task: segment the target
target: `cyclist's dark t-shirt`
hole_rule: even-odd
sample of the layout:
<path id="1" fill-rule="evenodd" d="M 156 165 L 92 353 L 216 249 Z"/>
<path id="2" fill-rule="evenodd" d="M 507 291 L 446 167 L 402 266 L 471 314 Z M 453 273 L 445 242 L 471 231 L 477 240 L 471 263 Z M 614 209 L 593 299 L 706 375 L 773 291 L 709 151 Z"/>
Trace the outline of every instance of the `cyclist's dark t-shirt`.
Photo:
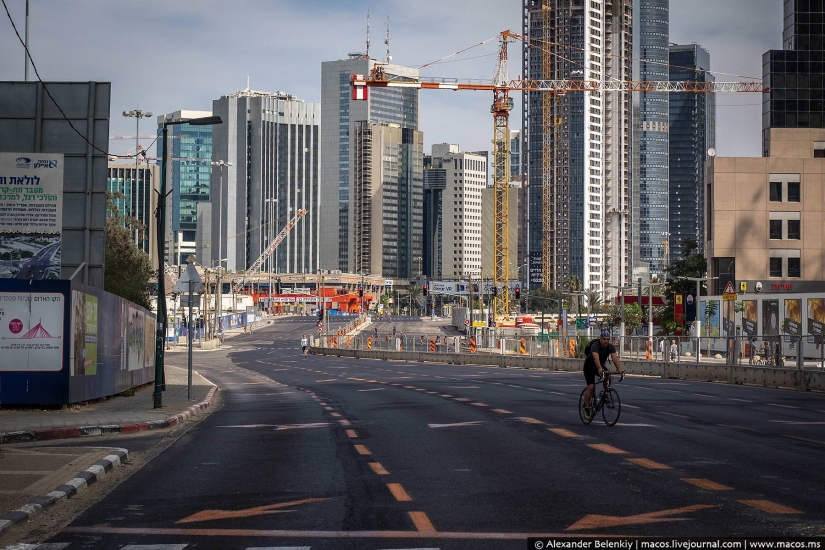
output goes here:
<path id="1" fill-rule="evenodd" d="M 599 354 L 601 367 L 605 368 L 606 360 L 614 353 L 618 352 L 611 342 L 606 347 L 602 347 L 599 341 L 594 341 L 590 347 L 590 354 L 587 355 L 584 365 L 585 368 L 590 367 L 595 368 L 595 363 L 593 359 L 593 354 L 595 353 Z"/>

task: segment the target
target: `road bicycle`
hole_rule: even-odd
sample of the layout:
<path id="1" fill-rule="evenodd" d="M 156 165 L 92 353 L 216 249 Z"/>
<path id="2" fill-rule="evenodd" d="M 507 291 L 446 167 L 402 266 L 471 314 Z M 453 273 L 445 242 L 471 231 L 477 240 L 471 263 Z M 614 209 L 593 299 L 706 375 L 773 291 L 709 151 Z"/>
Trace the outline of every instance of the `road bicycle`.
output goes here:
<path id="1" fill-rule="evenodd" d="M 585 416 L 585 407 L 584 399 L 586 388 L 582 391 L 579 401 L 579 413 L 581 421 L 586 425 L 591 423 L 596 414 L 601 411 L 603 419 L 606 425 L 613 426 L 617 423 L 621 410 L 621 404 L 618 392 L 611 387 L 612 381 L 612 372 L 605 370 L 605 376 L 601 382 L 602 388 L 597 397 L 594 390 L 594 395 L 591 399 L 591 415 L 589 419 Z M 624 379 L 624 373 L 621 373 L 619 382 Z"/>

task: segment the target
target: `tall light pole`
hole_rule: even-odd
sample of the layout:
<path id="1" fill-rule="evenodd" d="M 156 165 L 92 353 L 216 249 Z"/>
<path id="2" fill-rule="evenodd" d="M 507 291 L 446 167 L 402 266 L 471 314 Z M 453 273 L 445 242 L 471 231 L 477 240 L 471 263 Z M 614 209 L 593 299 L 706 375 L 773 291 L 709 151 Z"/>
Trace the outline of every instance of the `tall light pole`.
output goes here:
<path id="1" fill-rule="evenodd" d="M 165 298 L 165 221 L 167 188 L 166 183 L 166 165 L 168 157 L 168 126 L 188 123 L 192 125 L 207 125 L 222 124 L 222 119 L 218 116 L 212 116 L 194 119 L 183 119 L 175 121 L 163 121 L 162 132 L 163 148 L 161 166 L 161 182 L 156 215 L 157 223 L 158 274 L 157 323 L 155 361 L 155 385 L 153 395 L 153 408 L 162 408 L 162 393 L 165 389 L 164 357 L 166 336 L 168 319 L 167 318 Z"/>
<path id="2" fill-rule="evenodd" d="M 218 254 L 219 258 L 223 256 L 222 252 L 222 242 L 223 238 L 222 233 L 222 219 L 224 200 L 222 195 L 223 189 L 223 169 L 232 166 L 232 163 L 221 160 L 210 162 L 210 165 L 219 167 L 219 185 L 218 194 L 220 198 L 220 205 L 218 213 L 219 226 L 218 235 Z"/>
<path id="3" fill-rule="evenodd" d="M 695 322 L 697 339 L 697 363 L 700 362 L 700 349 L 701 327 L 701 318 L 699 310 L 699 298 L 701 290 L 701 282 L 708 282 L 712 280 L 718 279 L 718 277 L 680 277 L 681 280 L 696 281 L 696 295 L 694 299 L 696 314 Z"/>
<path id="4" fill-rule="evenodd" d="M 139 160 L 140 156 L 139 145 L 140 136 L 139 131 L 140 118 L 147 118 L 152 116 L 152 112 L 146 112 L 140 109 L 136 109 L 131 111 L 123 111 L 122 116 L 130 118 L 136 118 L 136 131 L 135 174 L 133 179 L 134 193 L 138 193 L 140 189 L 138 182 L 139 178 Z M 148 204 L 151 202 L 148 197 L 144 197 L 144 204 Z M 138 217 L 141 217 L 135 212 L 129 213 Z M 136 234 L 133 234 L 133 239 L 134 237 L 137 243 Z M 147 190 L 147 193 L 151 193 L 151 190 Z M 137 203 L 137 197 L 135 194 L 135 199 Z"/>

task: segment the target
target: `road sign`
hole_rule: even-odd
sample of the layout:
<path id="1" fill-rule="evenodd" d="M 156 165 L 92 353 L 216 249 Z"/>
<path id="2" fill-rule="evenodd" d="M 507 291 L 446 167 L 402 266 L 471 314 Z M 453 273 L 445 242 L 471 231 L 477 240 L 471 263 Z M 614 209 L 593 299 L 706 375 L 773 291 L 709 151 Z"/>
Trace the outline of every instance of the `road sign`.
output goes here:
<path id="1" fill-rule="evenodd" d="M 596 317 L 590 317 L 588 320 L 590 328 L 591 327 L 596 327 L 598 322 L 598 318 Z"/>
<path id="2" fill-rule="evenodd" d="M 469 326 L 470 325 L 470 321 L 469 319 L 465 319 L 464 322 L 465 326 Z"/>
<path id="3" fill-rule="evenodd" d="M 578 329 L 582 329 L 586 328 L 586 325 L 587 319 L 583 318 L 577 318 L 576 321 L 576 328 Z"/>
<path id="4" fill-rule="evenodd" d="M 732 281 L 728 281 L 723 292 L 723 300 L 728 301 L 735 301 L 737 298 L 733 285 Z"/>
<path id="5" fill-rule="evenodd" d="M 320 334 L 322 332 L 322 328 L 319 323 L 319 327 L 318 325 L 317 329 Z"/>
<path id="6" fill-rule="evenodd" d="M 204 286 L 194 264 L 189 263 L 173 287 L 172 291 L 181 294 L 190 292 L 190 290 L 194 293 L 203 292 Z M 188 282 L 192 281 L 191 290 Z"/>

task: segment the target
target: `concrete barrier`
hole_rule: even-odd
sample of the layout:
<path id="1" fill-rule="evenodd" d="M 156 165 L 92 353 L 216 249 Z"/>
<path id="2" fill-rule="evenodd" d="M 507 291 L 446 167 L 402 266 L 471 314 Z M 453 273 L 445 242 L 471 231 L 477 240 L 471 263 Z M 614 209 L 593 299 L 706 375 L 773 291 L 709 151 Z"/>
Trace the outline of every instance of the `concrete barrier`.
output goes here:
<path id="1" fill-rule="evenodd" d="M 622 360 L 623 369 L 629 374 L 684 380 L 718 382 L 779 388 L 788 388 L 804 391 L 825 391 L 825 370 L 819 368 L 800 370 L 792 368 L 779 368 L 739 365 L 730 367 L 716 364 L 696 364 Z M 541 356 L 537 357 L 514 355 L 454 353 L 415 351 L 359 350 L 349 349 L 312 347 L 311 352 L 317 355 L 396 361 L 444 363 L 458 365 L 493 366 L 507 368 L 540 369 L 573 372 L 581 371 L 583 360 Z"/>

